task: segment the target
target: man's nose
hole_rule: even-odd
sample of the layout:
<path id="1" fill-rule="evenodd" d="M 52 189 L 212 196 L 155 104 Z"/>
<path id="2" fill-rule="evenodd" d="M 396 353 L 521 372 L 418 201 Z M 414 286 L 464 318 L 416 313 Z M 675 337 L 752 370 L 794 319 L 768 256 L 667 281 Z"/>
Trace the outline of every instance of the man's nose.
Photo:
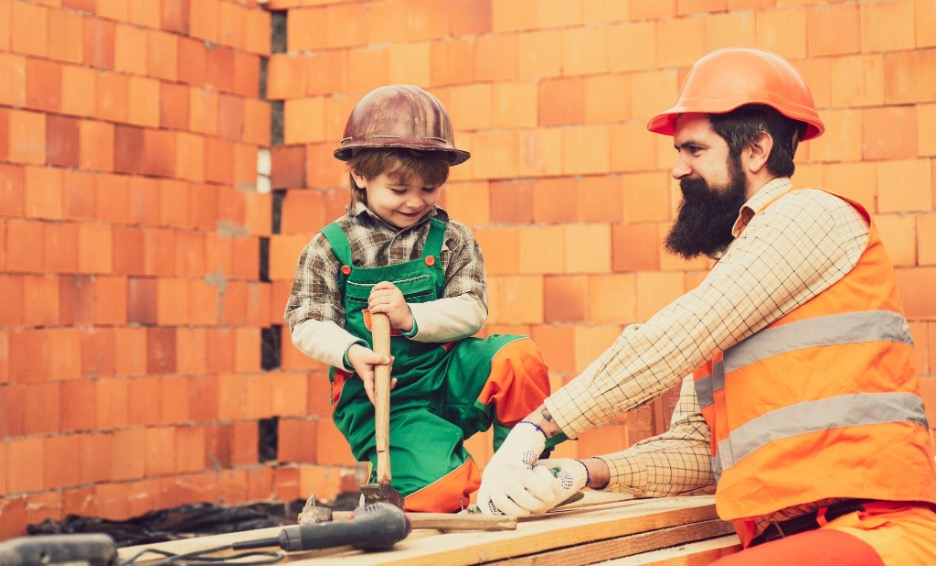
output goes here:
<path id="1" fill-rule="evenodd" d="M 684 159 L 680 156 L 678 157 L 674 166 L 672 170 L 671 169 L 671 174 L 674 179 L 678 180 L 692 173 L 692 168 L 688 166 Z"/>

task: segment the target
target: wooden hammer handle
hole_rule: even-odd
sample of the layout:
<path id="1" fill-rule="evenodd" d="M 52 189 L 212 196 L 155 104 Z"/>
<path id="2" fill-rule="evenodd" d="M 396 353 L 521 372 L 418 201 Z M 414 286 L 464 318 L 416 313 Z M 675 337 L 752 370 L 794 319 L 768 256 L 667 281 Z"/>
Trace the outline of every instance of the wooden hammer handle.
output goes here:
<path id="1" fill-rule="evenodd" d="M 389 445 L 390 384 L 391 380 L 391 368 L 389 364 L 375 366 L 375 436 L 377 456 L 377 482 L 383 484 L 391 484 L 391 471 Z M 371 327 L 373 343 L 373 351 L 378 354 L 390 357 L 391 353 L 390 344 L 390 324 L 387 315 L 382 313 L 371 313 Z"/>

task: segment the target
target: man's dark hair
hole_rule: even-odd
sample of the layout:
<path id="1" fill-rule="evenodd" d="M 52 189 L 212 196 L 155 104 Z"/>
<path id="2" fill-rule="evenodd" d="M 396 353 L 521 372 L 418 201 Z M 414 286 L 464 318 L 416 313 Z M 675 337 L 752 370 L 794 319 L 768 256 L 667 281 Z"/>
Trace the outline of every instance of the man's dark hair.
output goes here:
<path id="1" fill-rule="evenodd" d="M 708 114 L 712 129 L 727 142 L 731 157 L 738 157 L 746 146 L 756 140 L 762 132 L 767 132 L 773 139 L 774 143 L 766 163 L 767 171 L 778 177 L 791 177 L 795 170 L 794 157 L 799 141 L 806 131 L 807 123 L 787 118 L 771 107 L 763 105 L 746 105 L 724 114 Z"/>

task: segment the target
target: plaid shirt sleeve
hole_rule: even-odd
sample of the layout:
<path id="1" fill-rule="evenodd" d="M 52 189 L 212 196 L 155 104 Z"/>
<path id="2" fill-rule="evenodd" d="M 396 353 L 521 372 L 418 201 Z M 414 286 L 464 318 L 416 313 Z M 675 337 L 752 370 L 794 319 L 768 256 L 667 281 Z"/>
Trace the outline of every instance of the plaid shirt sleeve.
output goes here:
<path id="1" fill-rule="evenodd" d="M 789 179 L 776 179 L 763 187 L 748 203 L 747 224 L 736 229 L 736 239 L 700 285 L 679 298 L 641 325 L 629 326 L 604 353 L 581 374 L 544 402 L 558 425 L 572 438 L 656 397 L 719 350 L 726 349 L 758 331 L 831 286 L 855 266 L 868 241 L 868 227 L 857 211 L 843 200 L 819 190 L 801 190 L 785 195 L 792 185 Z M 780 199 L 766 210 L 758 212 L 765 204 Z"/>
<path id="2" fill-rule="evenodd" d="M 338 281 L 339 262 L 332 252 L 329 242 L 322 233 L 318 233 L 303 250 L 298 261 L 297 270 L 285 311 L 284 317 L 291 330 L 300 322 L 307 319 L 335 322 L 340 328 L 345 326 L 345 314 Z"/>
<path id="3" fill-rule="evenodd" d="M 710 431 L 700 411 L 691 374 L 683 380 L 678 401 L 672 416 L 670 429 L 662 434 L 639 442 L 624 451 L 599 457 L 608 464 L 610 471 L 610 481 L 605 491 L 626 492 L 645 497 L 660 497 L 700 492 L 715 485 L 715 479 L 711 469 L 710 456 Z"/>
<path id="4" fill-rule="evenodd" d="M 445 284 L 441 298 L 449 298 L 469 294 L 477 298 L 480 303 L 487 309 L 487 296 L 486 277 L 483 256 L 480 246 L 467 227 L 458 222 L 450 220 L 447 227 L 447 233 L 442 258 L 445 269 Z"/>

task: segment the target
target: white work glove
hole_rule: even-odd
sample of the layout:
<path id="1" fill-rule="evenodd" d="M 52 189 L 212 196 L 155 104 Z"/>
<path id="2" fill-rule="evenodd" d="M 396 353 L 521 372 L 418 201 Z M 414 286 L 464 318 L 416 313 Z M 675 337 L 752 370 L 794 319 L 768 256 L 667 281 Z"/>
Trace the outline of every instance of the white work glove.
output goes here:
<path id="1" fill-rule="evenodd" d="M 538 461 L 533 470 L 536 475 L 551 486 L 554 495 L 548 500 L 543 500 L 542 505 L 536 509 L 531 509 L 531 513 L 538 514 L 544 513 L 563 502 L 582 489 L 590 484 L 590 478 L 587 467 L 581 460 L 559 458 L 561 459 L 546 459 Z"/>
<path id="2" fill-rule="evenodd" d="M 482 477 L 482 481 L 477 500 L 478 507 L 483 514 L 498 515 L 527 516 L 535 509 L 543 508 L 544 502 L 554 499 L 553 482 L 533 472 L 533 467 L 545 448 L 546 434 L 535 424 L 521 420 L 511 431 L 485 468 Z"/>

